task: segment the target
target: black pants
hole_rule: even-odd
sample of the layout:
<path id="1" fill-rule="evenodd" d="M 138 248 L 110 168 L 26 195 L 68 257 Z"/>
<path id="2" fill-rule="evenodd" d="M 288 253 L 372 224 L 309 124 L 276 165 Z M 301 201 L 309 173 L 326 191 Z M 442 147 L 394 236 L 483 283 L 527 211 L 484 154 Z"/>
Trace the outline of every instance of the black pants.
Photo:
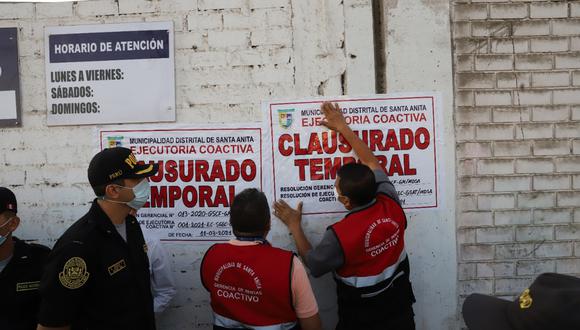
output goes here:
<path id="1" fill-rule="evenodd" d="M 415 330 L 414 315 L 412 305 L 415 301 L 411 285 L 407 276 L 396 279 L 388 290 L 374 297 L 366 298 L 362 298 L 354 291 L 345 290 L 344 285 L 338 284 L 338 293 L 339 321 L 336 330 L 357 330 L 361 329 L 370 330 Z"/>

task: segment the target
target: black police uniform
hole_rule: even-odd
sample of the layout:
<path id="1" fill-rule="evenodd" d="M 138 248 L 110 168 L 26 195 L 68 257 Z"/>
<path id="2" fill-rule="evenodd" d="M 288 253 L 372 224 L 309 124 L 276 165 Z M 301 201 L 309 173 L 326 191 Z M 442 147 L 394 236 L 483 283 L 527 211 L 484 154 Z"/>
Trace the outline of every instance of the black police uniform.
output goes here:
<path id="1" fill-rule="evenodd" d="M 48 247 L 36 244 L 29 244 L 13 236 L 14 246 L 14 250 L 12 258 L 6 266 L 0 273 L 0 291 L 1 295 L 0 304 L 0 328 L 8 330 L 31 330 L 36 329 L 38 308 L 40 301 L 40 297 L 38 291 L 43 270 L 46 259 L 50 251 Z"/>
<path id="2" fill-rule="evenodd" d="M 42 281 L 40 290 L 42 299 L 39 316 L 39 323 L 44 326 L 53 327 L 71 325 L 73 330 L 82 329 L 114 330 L 119 329 L 127 330 L 132 329 L 146 330 L 155 329 L 152 294 L 150 289 L 149 266 L 147 256 L 147 249 L 140 226 L 135 217 L 129 215 L 126 219 L 126 243 L 95 199 L 89 212 L 69 228 L 56 243 L 50 255 Z"/>

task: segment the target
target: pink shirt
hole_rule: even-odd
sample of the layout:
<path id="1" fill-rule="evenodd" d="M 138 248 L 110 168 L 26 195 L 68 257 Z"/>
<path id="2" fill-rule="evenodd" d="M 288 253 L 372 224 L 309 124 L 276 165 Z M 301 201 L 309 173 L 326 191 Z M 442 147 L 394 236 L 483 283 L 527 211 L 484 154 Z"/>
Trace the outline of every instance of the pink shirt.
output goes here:
<path id="1" fill-rule="evenodd" d="M 318 313 L 318 307 L 309 280 L 302 262 L 295 256 L 293 259 L 291 286 L 293 302 L 297 317 L 302 319 L 311 317 Z M 233 239 L 229 241 L 230 244 L 238 246 L 243 246 L 260 244 L 259 242 L 241 241 Z"/>

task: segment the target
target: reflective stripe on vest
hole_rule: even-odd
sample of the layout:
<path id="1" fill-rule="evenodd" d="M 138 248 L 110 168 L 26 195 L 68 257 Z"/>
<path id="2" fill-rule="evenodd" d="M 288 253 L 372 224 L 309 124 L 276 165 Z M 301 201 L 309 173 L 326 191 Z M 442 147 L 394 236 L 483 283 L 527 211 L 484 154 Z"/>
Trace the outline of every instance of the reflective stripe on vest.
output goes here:
<path id="1" fill-rule="evenodd" d="M 273 325 L 265 326 L 256 326 L 245 324 L 235 320 L 230 319 L 226 317 L 220 315 L 214 312 L 214 325 L 219 326 L 225 328 L 237 329 L 241 328 L 245 329 L 268 330 L 288 330 L 292 329 L 297 326 L 297 322 L 292 322 Z"/>
<path id="2" fill-rule="evenodd" d="M 407 256 L 406 252 L 403 248 L 403 250 L 400 254 L 398 259 L 396 263 L 390 266 L 385 269 L 379 274 L 371 276 L 362 276 L 342 277 L 335 273 L 335 277 L 342 282 L 347 285 L 358 288 L 372 286 L 387 280 L 393 276 L 399 265 Z"/>

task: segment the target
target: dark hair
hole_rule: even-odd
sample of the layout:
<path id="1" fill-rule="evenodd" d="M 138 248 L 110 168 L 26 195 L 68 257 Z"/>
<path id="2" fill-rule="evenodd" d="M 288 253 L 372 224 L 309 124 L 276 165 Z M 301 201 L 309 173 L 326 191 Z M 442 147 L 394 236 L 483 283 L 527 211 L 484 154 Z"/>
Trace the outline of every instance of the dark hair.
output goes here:
<path id="1" fill-rule="evenodd" d="M 93 187 L 92 187 L 94 192 L 97 197 L 100 197 L 105 196 L 106 191 L 106 187 L 109 185 L 115 185 L 124 186 L 125 182 L 124 183 L 124 179 L 118 179 L 106 184 L 100 185 Z"/>
<path id="2" fill-rule="evenodd" d="M 245 233 L 251 233 L 255 234 L 265 232 L 268 228 L 270 221 L 270 210 L 267 199 L 264 193 L 254 188 L 250 188 L 244 190 L 235 196 L 231 205 L 230 216 L 230 223 L 234 231 Z"/>
<path id="3" fill-rule="evenodd" d="M 368 166 L 356 163 L 349 163 L 344 165 L 338 170 L 337 174 L 340 179 L 339 182 L 339 187 L 341 194 L 349 198 L 354 206 L 361 206 L 371 202 L 376 195 L 376 182 L 374 174 Z"/>

